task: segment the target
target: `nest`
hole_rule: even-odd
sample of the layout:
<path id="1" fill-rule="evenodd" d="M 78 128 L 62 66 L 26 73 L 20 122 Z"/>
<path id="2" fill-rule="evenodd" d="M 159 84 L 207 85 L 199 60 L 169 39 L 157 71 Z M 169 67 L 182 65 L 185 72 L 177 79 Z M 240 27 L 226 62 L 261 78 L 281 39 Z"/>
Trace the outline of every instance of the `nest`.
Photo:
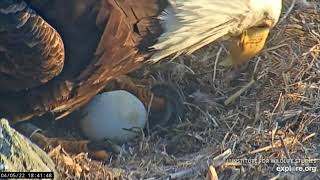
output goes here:
<path id="1" fill-rule="evenodd" d="M 59 149 L 51 152 L 51 156 L 58 165 L 58 169 L 66 178 L 109 179 L 120 177 L 124 179 L 173 179 L 177 178 L 194 179 L 202 179 L 206 177 L 209 165 L 216 172 L 220 179 L 291 179 L 298 178 L 315 179 L 320 178 L 318 174 L 313 171 L 315 166 L 320 171 L 320 162 L 315 159 L 320 159 L 320 139 L 318 135 L 320 129 L 320 6 L 306 6 L 305 2 L 295 6 L 290 2 L 285 1 L 285 7 L 281 21 L 273 30 L 263 52 L 249 63 L 229 69 L 223 69 L 216 64 L 228 54 L 222 43 L 216 43 L 200 50 L 192 55 L 180 57 L 173 62 L 166 63 L 143 70 L 143 75 L 177 82 L 186 99 L 186 118 L 176 127 L 162 130 L 162 133 L 154 132 L 142 136 L 122 146 L 126 153 L 114 157 L 104 164 L 92 161 L 83 154 L 71 156 Z M 225 107 L 224 102 L 242 87 L 250 83 L 247 89 L 235 100 Z M 283 167 L 304 167 L 305 172 L 284 171 Z M 320 0 L 309 2 L 319 5 Z"/>

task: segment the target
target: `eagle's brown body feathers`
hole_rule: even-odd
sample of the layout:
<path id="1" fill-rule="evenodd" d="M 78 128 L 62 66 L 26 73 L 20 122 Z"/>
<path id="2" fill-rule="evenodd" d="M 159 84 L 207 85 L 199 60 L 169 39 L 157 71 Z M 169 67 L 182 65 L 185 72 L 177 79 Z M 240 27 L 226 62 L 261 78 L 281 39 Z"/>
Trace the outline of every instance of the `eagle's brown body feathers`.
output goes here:
<path id="1" fill-rule="evenodd" d="M 41 69 L 37 64 L 32 61 L 28 61 L 25 67 L 30 66 L 35 68 L 34 72 L 39 71 L 44 74 L 51 68 L 56 69 L 62 65 L 61 59 L 63 54 L 59 57 L 50 55 L 51 59 L 38 58 L 40 53 L 48 56 L 46 52 L 63 51 L 56 49 L 65 46 L 65 58 L 63 70 L 60 74 L 58 71 L 52 72 L 55 78 L 40 81 L 43 83 L 34 84 L 22 90 L 23 83 L 17 92 L 8 88 L 8 92 L 4 92 L 0 94 L 0 111 L 2 115 L 12 120 L 13 123 L 41 115 L 47 112 L 52 112 L 56 113 L 58 118 L 66 116 L 86 103 L 104 88 L 108 81 L 117 76 L 126 74 L 142 66 L 146 61 L 146 57 L 149 56 L 148 49 L 155 41 L 155 40 L 161 33 L 160 23 L 154 20 L 166 6 L 167 1 L 151 0 L 140 0 L 138 4 L 133 0 L 105 0 L 95 1 L 83 0 L 79 1 L 75 0 L 71 0 L 67 2 L 63 0 L 56 0 L 48 7 L 35 4 L 30 0 L 31 7 L 39 10 L 41 15 L 56 28 L 57 32 L 50 29 L 42 34 L 37 33 L 45 37 L 54 35 L 59 32 L 64 42 L 56 40 L 60 37 L 55 37 L 56 44 L 52 46 L 51 40 L 43 38 L 43 43 L 47 42 L 45 50 L 34 47 L 30 48 L 30 53 L 16 54 L 15 64 L 25 61 L 21 58 L 31 56 L 27 59 L 37 60 L 44 64 L 48 64 L 48 69 Z M 5 37 L 4 41 L 10 42 L 10 37 L 0 31 L 0 39 Z M 2 69 L 13 72 L 10 66 L 3 65 Z M 18 53 L 16 49 L 4 50 L 11 54 Z M 28 80 L 28 76 L 23 76 L 20 81 Z M 44 25 L 38 28 L 40 32 Z M 38 26 L 34 22 L 33 27 Z M 32 49 L 36 52 L 31 53 Z M 6 44 L 1 42 L 0 45 Z"/>
<path id="2" fill-rule="evenodd" d="M 1 85 L 0 92 L 13 92 L 28 88 L 32 88 L 40 85 L 46 83 L 61 72 L 64 64 L 64 48 L 62 40 L 57 32 L 39 16 L 32 10 L 28 8 L 26 3 L 21 2 L 10 6 L 2 6 L 3 11 L 0 15 L 1 24 L 0 31 L 0 83 Z"/>
<path id="3" fill-rule="evenodd" d="M 3 85 L 0 89 L 0 115 L 9 118 L 13 123 L 51 112 L 55 113 L 57 118 L 64 117 L 82 106 L 103 89 L 108 81 L 137 69 L 148 62 L 155 62 L 172 55 L 176 56 L 184 53 L 188 54 L 222 37 L 236 37 L 234 50 L 231 49 L 231 64 L 243 63 L 258 53 L 263 47 L 270 30 L 278 21 L 281 11 L 282 0 L 265 1 L 261 0 L 237 0 L 231 1 L 215 0 L 72 0 L 0 0 L 0 83 Z M 40 16 L 36 15 L 32 9 L 35 9 Z"/>

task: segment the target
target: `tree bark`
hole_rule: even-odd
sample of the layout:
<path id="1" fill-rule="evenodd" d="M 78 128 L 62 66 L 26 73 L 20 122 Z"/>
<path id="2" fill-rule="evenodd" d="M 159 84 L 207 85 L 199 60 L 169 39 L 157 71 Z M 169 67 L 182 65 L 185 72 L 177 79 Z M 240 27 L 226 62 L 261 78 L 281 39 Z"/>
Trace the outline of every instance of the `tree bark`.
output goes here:
<path id="1" fill-rule="evenodd" d="M 55 165 L 48 155 L 28 139 L 22 135 L 12 128 L 10 126 L 7 120 L 3 119 L 0 119 L 0 171 L 11 172 L 54 172 L 54 179 L 59 179 L 59 176 L 55 168 Z"/>

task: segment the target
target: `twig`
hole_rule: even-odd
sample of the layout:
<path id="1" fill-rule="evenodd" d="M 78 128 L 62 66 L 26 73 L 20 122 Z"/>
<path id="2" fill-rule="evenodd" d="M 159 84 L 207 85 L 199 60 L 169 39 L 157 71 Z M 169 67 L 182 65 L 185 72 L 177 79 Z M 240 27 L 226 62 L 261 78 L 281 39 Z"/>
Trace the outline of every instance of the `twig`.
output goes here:
<path id="1" fill-rule="evenodd" d="M 185 105 L 193 107 L 200 111 L 206 118 L 209 122 L 209 118 L 211 121 L 212 122 L 213 122 L 216 127 L 219 127 L 219 125 L 217 121 L 211 116 L 213 115 L 211 115 L 207 112 L 206 112 L 198 106 L 194 104 L 186 102 L 184 102 Z"/>
<path id="2" fill-rule="evenodd" d="M 207 179 L 210 180 L 218 180 L 218 176 L 216 171 L 214 167 L 213 166 L 209 166 L 208 175 Z"/>
<path id="3" fill-rule="evenodd" d="M 271 141 L 273 145 L 274 143 L 274 139 L 276 134 L 278 130 L 278 124 L 276 121 L 276 127 L 272 130 L 272 134 Z"/>
<path id="4" fill-rule="evenodd" d="M 305 142 L 310 139 L 316 136 L 317 134 L 318 133 L 313 133 L 309 135 L 304 138 L 303 138 L 302 142 Z"/>
<path id="5" fill-rule="evenodd" d="M 184 178 L 193 176 L 197 170 L 198 169 L 193 168 L 189 168 L 191 169 L 184 170 L 174 173 L 170 174 L 166 179 L 170 180 L 173 179 Z"/>
<path id="6" fill-rule="evenodd" d="M 213 74 L 212 82 L 213 84 L 216 78 L 216 75 L 217 67 L 220 55 L 222 51 L 222 47 L 220 47 L 217 53 L 214 65 L 214 69 Z"/>
<path id="7" fill-rule="evenodd" d="M 260 116 L 260 102 L 258 101 L 256 102 L 255 115 L 254 120 L 253 124 L 254 124 L 259 120 Z"/>
<path id="8" fill-rule="evenodd" d="M 284 141 L 282 137 L 280 137 L 281 146 L 285 153 L 287 159 L 291 160 L 291 158 L 288 150 Z M 292 165 L 291 161 L 290 160 L 288 163 L 291 167 Z"/>
<path id="9" fill-rule="evenodd" d="M 277 109 L 281 102 L 282 98 L 282 92 L 281 92 L 276 105 L 273 110 L 271 114 L 273 115 Z"/>
<path id="10" fill-rule="evenodd" d="M 261 60 L 261 58 L 259 57 L 255 65 L 252 77 L 250 82 L 245 86 L 228 98 L 224 103 L 225 106 L 227 106 L 234 102 L 237 98 L 241 96 L 241 94 L 247 90 L 252 86 L 254 85 L 256 81 L 263 77 L 264 75 L 259 76 L 261 77 L 256 78 L 256 77 L 258 66 Z"/>
<path id="11" fill-rule="evenodd" d="M 296 0 L 292 0 L 291 4 L 289 8 L 281 19 L 280 18 L 279 24 L 281 24 L 289 15 L 293 9 L 296 3 Z"/>
<path id="12" fill-rule="evenodd" d="M 175 173 L 170 174 L 163 179 L 165 179 L 169 180 L 174 179 L 179 179 L 191 177 L 195 174 L 199 172 L 202 172 L 207 171 L 208 167 L 208 163 L 213 167 L 217 167 L 223 165 L 227 159 L 232 153 L 231 149 L 229 149 L 217 156 L 212 160 L 207 161 L 203 161 L 190 168 L 183 170 L 179 171 Z"/>
<path id="13" fill-rule="evenodd" d="M 262 152 L 266 152 L 273 149 L 278 148 L 279 148 L 283 145 L 280 144 L 282 143 L 278 141 L 276 142 L 275 143 L 265 147 L 257 149 L 253 151 L 251 151 L 245 154 L 239 156 L 239 158 L 243 157 L 247 155 L 257 154 L 258 153 Z M 293 142 L 294 145 L 297 142 L 293 140 L 295 139 L 291 137 L 288 138 L 287 137 L 284 141 L 285 144 L 288 144 Z"/>
<path id="14" fill-rule="evenodd" d="M 241 96 L 241 94 L 247 90 L 252 86 L 255 84 L 256 80 L 254 79 L 252 79 L 248 84 L 235 93 L 227 99 L 224 103 L 225 106 L 227 106 L 234 102 L 235 100 L 236 99 Z"/>

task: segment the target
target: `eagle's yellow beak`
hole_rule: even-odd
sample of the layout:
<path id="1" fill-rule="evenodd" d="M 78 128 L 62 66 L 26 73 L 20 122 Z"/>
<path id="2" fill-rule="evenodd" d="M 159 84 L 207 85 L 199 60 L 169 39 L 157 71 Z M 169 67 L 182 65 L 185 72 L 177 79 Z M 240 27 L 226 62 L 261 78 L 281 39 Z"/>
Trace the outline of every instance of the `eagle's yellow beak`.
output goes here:
<path id="1" fill-rule="evenodd" d="M 229 66 L 243 63 L 247 61 L 259 53 L 263 48 L 267 38 L 270 31 L 270 27 L 254 27 L 245 31 L 241 34 L 238 36 L 231 39 L 229 46 L 230 55 L 224 60 L 219 63 L 219 65 L 225 66 Z"/>

